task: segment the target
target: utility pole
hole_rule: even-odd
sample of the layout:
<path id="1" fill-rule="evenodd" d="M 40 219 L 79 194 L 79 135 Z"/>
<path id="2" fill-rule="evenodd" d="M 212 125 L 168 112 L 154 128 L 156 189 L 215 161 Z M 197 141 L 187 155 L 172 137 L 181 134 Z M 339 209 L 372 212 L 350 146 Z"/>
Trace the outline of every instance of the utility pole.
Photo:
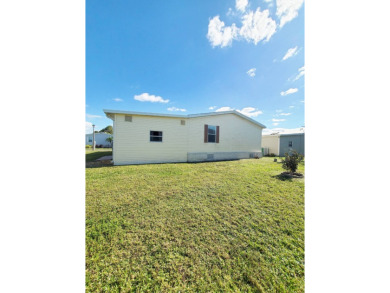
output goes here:
<path id="1" fill-rule="evenodd" d="M 95 130 L 95 125 L 94 124 L 92 125 L 93 129 L 93 150 L 95 150 L 95 132 L 94 128 Z"/>

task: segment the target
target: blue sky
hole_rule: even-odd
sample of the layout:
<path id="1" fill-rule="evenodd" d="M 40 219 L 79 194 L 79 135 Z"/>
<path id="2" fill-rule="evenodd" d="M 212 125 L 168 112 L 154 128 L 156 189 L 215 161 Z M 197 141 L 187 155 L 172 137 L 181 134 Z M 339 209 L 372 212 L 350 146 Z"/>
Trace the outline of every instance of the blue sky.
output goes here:
<path id="1" fill-rule="evenodd" d="M 235 109 L 266 125 L 268 129 L 294 129 L 304 126 L 304 0 L 275 0 L 157 1 L 117 1 L 87 0 L 86 5 L 86 132 L 90 132 L 92 123 L 99 129 L 112 124 L 105 116 L 102 110 L 108 109 L 177 114 L 190 114 Z"/>

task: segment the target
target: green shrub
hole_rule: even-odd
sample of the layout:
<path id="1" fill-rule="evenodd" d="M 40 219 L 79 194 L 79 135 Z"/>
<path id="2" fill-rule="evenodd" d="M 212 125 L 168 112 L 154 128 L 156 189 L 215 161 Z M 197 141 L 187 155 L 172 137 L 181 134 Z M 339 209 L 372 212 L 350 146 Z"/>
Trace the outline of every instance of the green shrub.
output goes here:
<path id="1" fill-rule="evenodd" d="M 298 168 L 298 164 L 302 161 L 303 161 L 304 156 L 300 154 L 296 151 L 294 150 L 288 153 L 285 153 L 285 157 L 286 158 L 282 159 L 282 167 L 288 171 L 292 173 L 295 173 Z"/>
<path id="2" fill-rule="evenodd" d="M 90 145 L 86 145 L 86 148 L 92 148 L 92 146 Z"/>

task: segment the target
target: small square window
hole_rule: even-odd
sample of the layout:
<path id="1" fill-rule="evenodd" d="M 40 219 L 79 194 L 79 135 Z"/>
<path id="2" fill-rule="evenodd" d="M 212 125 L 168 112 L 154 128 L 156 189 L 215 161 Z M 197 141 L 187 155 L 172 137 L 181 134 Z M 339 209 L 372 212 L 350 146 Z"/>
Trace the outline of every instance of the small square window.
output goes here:
<path id="1" fill-rule="evenodd" d="M 185 125 L 185 120 L 181 120 L 181 125 Z"/>
<path id="2" fill-rule="evenodd" d="M 289 145 L 287 146 L 292 147 L 293 146 L 293 142 L 291 141 L 289 141 Z"/>
<path id="3" fill-rule="evenodd" d="M 132 116 L 125 115 L 125 121 L 128 122 L 132 122 Z"/>
<path id="4" fill-rule="evenodd" d="M 163 137 L 162 131 L 150 131 L 150 142 L 162 142 L 162 135 Z"/>

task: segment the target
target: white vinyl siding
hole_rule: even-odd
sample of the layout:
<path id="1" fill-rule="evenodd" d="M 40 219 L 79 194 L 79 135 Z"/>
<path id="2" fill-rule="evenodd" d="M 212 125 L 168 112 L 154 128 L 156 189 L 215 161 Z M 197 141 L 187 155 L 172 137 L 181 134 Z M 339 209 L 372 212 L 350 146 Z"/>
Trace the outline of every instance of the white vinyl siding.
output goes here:
<path id="1" fill-rule="evenodd" d="M 262 128 L 254 124 L 249 121 L 234 114 L 225 114 L 227 115 L 222 115 L 198 117 L 192 118 L 188 120 L 187 124 L 189 128 L 189 145 L 188 152 L 261 152 L 261 148 Z M 219 143 L 204 143 L 204 124 L 211 125 L 219 125 Z"/>
<path id="2" fill-rule="evenodd" d="M 115 165 L 128 164 L 159 163 L 166 162 L 187 162 L 187 127 L 181 125 L 180 118 L 161 117 L 149 116 L 144 116 L 132 115 L 132 123 L 125 122 L 122 114 L 115 114 L 114 127 L 114 152 L 113 157 Z M 161 131 L 163 134 L 163 142 L 150 142 L 150 131 Z"/>
<path id="3" fill-rule="evenodd" d="M 267 148 L 269 149 L 268 154 L 274 154 L 278 156 L 279 156 L 279 136 L 277 135 L 264 135 L 263 138 L 262 147 Z"/>
<path id="4" fill-rule="evenodd" d="M 114 136 L 113 159 L 115 165 L 154 163 L 177 162 L 187 162 L 187 154 L 192 152 L 199 153 L 197 152 L 213 153 L 218 157 L 217 153 L 231 152 L 261 152 L 262 127 L 234 114 L 228 114 L 211 116 L 193 117 L 185 119 L 184 126 L 182 123 L 183 117 L 162 117 L 132 114 L 132 123 L 125 122 L 124 114 L 116 113 L 114 119 Z M 219 143 L 205 143 L 204 138 L 205 124 L 210 125 L 219 126 Z M 150 131 L 161 131 L 163 136 L 162 142 L 150 142 Z M 249 153 L 245 155 L 249 158 Z"/>

